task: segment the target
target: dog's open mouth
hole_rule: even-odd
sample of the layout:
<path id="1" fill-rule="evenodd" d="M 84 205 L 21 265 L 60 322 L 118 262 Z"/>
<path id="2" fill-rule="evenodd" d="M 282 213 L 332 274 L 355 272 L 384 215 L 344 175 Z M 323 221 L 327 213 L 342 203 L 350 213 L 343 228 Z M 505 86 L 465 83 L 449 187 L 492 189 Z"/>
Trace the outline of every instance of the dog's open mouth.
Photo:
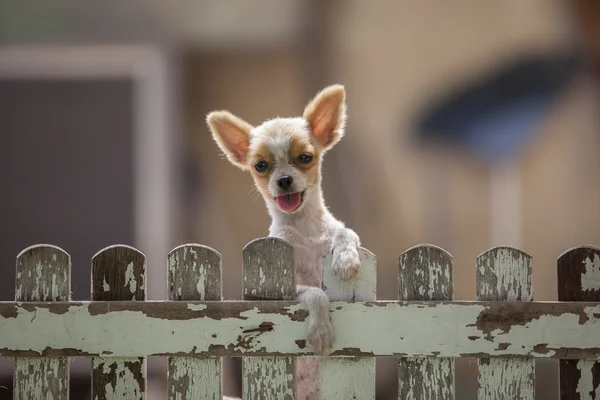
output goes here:
<path id="1" fill-rule="evenodd" d="M 279 208 L 283 211 L 288 212 L 292 212 L 298 209 L 301 204 L 303 200 L 304 195 L 304 191 L 302 192 L 298 192 L 281 195 L 276 197 L 276 202 Z"/>

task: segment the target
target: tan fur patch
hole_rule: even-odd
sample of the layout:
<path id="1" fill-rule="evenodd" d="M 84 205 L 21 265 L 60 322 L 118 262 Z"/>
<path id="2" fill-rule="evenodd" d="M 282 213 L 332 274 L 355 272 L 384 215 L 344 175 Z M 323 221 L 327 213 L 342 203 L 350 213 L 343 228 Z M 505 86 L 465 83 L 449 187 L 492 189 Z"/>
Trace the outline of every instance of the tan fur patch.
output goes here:
<path id="1" fill-rule="evenodd" d="M 292 135 L 290 147 L 288 151 L 290 162 L 301 171 L 305 174 L 308 184 L 313 185 L 319 183 L 320 154 L 318 150 L 313 146 L 309 139 L 300 135 Z M 308 163 L 302 163 L 297 159 L 303 154 L 308 154 L 312 156 L 312 161 Z"/>
<path id="2" fill-rule="evenodd" d="M 274 158 L 265 143 L 260 143 L 256 151 L 250 154 L 250 171 L 257 187 L 262 193 L 265 196 L 269 198 L 271 197 L 268 190 L 269 181 L 270 175 L 274 168 Z M 268 167 L 266 171 L 262 172 L 258 172 L 255 167 L 256 163 L 260 161 L 264 161 L 268 163 Z"/>

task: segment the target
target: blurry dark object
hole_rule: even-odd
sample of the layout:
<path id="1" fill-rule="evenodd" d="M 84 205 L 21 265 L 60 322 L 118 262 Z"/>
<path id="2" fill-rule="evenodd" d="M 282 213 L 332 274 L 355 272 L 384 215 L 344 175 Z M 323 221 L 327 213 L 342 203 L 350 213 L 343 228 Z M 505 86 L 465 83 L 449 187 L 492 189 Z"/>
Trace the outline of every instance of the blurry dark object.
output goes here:
<path id="1" fill-rule="evenodd" d="M 600 1 L 594 0 L 574 0 L 571 4 L 574 11 L 576 23 L 578 25 L 584 49 L 592 65 L 597 80 L 600 81 Z"/>
<path id="2" fill-rule="evenodd" d="M 523 56 L 481 77 L 474 79 L 442 96 L 429 106 L 425 107 L 417 122 L 417 136 L 420 141 L 437 141 L 464 149 L 491 162 L 497 159 L 512 154 L 527 142 L 535 132 L 537 126 L 547 114 L 553 100 L 557 98 L 573 77 L 581 64 L 581 58 L 574 54 L 560 54 Z"/>

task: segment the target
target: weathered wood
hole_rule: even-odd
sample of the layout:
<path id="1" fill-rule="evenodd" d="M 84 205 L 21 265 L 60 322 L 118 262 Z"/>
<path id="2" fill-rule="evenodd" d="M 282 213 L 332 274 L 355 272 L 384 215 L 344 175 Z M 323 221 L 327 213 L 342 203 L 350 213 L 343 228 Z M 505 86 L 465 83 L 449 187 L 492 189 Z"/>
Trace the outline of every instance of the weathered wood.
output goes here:
<path id="1" fill-rule="evenodd" d="M 520 250 L 509 247 L 496 247 L 485 252 L 477 258 L 477 299 L 481 301 L 498 301 L 529 302 L 533 299 L 532 276 L 532 260 L 530 256 Z M 478 360 L 478 399 L 528 399 L 533 400 L 535 396 L 534 374 L 535 368 L 535 359 L 488 359 L 484 358 Z M 507 347 L 518 345 L 521 340 L 505 341 Z"/>
<path id="2" fill-rule="evenodd" d="M 92 259 L 92 301 L 117 301 L 121 300 L 142 301 L 146 300 L 146 258 L 140 251 L 128 246 L 110 246 L 97 253 Z M 146 384 L 146 361 L 144 357 L 115 358 L 111 353 L 104 352 L 103 356 L 109 353 L 112 357 L 100 357 L 92 359 L 92 396 L 93 400 L 120 399 L 145 400 Z M 140 340 L 145 331 L 130 332 L 131 339 Z M 90 333 L 82 338 L 88 341 L 91 337 L 99 335 Z M 106 334 L 104 327 L 99 327 L 97 331 Z M 152 332 L 152 328 L 148 328 L 148 332 Z M 169 336 L 163 336 L 164 340 Z"/>
<path id="3" fill-rule="evenodd" d="M 67 253 L 58 247 L 49 245 L 37 245 L 25 249 L 17 256 L 15 301 L 39 301 L 43 302 L 62 301 L 69 301 L 71 297 L 70 286 L 71 258 Z M 69 359 L 62 357 L 28 359 L 16 358 L 14 366 L 14 376 L 13 383 L 15 400 L 43 399 L 50 398 L 58 400 L 67 400 L 69 396 Z"/>
<path id="4" fill-rule="evenodd" d="M 193 244 L 179 246 L 168 254 L 168 276 L 169 300 L 186 301 L 195 300 L 222 301 L 221 268 L 221 255 L 209 247 Z M 169 398 L 173 400 L 212 399 L 222 399 L 221 359 L 217 357 L 207 358 L 185 357 L 171 357 L 168 361 L 168 378 L 167 382 Z"/>
<path id="5" fill-rule="evenodd" d="M 453 291 L 452 268 L 452 256 L 444 250 L 436 246 L 430 245 L 421 245 L 409 249 L 400 256 L 398 268 L 399 289 L 398 298 L 405 301 L 452 300 Z M 455 398 L 454 379 L 454 359 L 446 358 L 398 358 L 398 399 L 446 399 L 451 400 Z"/>
<path id="6" fill-rule="evenodd" d="M 293 301 L 244 301 L 198 302 L 173 301 L 113 302 L 32 303 L 0 302 L 0 357 L 45 356 L 273 356 L 314 355 L 305 341 L 307 312 L 304 304 Z M 600 359 L 600 303 L 596 302 L 414 302 L 379 301 L 375 302 L 331 302 L 330 308 L 336 336 L 332 356 L 473 357 L 533 357 L 563 359 Z"/>
<path id="7" fill-rule="evenodd" d="M 329 357 L 321 359 L 321 400 L 350 399 L 375 399 L 375 359 L 359 357 L 354 358 L 340 357 Z M 323 285 L 330 300 L 361 301 L 376 301 L 377 262 L 374 254 L 362 247 L 359 251 L 361 263 L 357 276 L 353 280 L 343 281 L 334 274 L 331 266 L 333 257 L 330 252 L 324 257 L 323 270 Z M 335 326 L 338 315 L 332 313 L 332 320 Z"/>
<path id="8" fill-rule="evenodd" d="M 558 301 L 591 301 L 600 302 L 600 248 L 591 246 L 580 246 L 566 251 L 558 258 L 557 265 Z M 600 362 L 595 360 L 560 360 L 559 365 L 559 378 L 560 398 L 577 400 L 600 399 Z M 597 334 L 600 337 L 600 328 Z"/>
<path id="9" fill-rule="evenodd" d="M 245 300 L 257 299 L 274 300 L 290 300 L 295 298 L 295 280 L 293 250 L 292 246 L 283 240 L 272 238 L 259 238 L 246 245 L 243 251 L 243 296 Z M 244 358 L 242 362 L 242 388 L 244 400 L 263 399 L 281 399 L 294 400 L 294 374 L 293 357 L 257 357 L 255 358 Z M 258 346 L 264 346 L 270 342 L 269 333 L 279 331 L 281 326 L 274 320 L 266 320 L 240 334 L 240 342 L 249 343 Z"/>

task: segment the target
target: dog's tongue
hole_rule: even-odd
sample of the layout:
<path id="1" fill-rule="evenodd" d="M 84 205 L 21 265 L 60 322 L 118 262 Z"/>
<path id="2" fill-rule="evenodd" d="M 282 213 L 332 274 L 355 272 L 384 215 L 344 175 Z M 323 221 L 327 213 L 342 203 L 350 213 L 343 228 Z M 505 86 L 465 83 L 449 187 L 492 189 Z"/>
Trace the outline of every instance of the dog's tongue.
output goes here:
<path id="1" fill-rule="evenodd" d="M 289 212 L 294 210 L 300 205 L 301 199 L 301 194 L 298 192 L 295 193 L 282 195 L 276 198 L 279 208 L 284 211 Z"/>

